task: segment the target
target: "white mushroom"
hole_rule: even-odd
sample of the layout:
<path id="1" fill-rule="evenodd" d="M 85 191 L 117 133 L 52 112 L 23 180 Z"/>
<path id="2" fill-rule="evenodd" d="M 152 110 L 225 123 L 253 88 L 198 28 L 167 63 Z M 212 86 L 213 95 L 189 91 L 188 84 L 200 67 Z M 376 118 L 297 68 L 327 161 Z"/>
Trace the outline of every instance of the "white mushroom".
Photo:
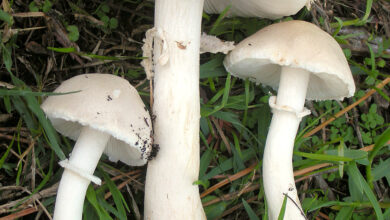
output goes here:
<path id="1" fill-rule="evenodd" d="M 199 95 L 199 63 L 200 33 L 203 4 L 203 0 L 175 0 L 171 1 L 161 0 L 155 0 L 155 32 L 153 53 L 154 83 L 154 96 L 153 113 L 156 117 L 154 125 L 154 140 L 161 148 L 156 158 L 148 163 L 145 188 L 145 205 L 144 214 L 146 220 L 193 220 L 206 219 L 200 198 L 198 186 L 193 184 L 198 179 L 200 162 L 199 141 L 200 100 Z"/>
<path id="2" fill-rule="evenodd" d="M 69 159 L 59 162 L 65 169 L 61 179 L 57 194 L 54 215 L 55 220 L 76 220 L 81 219 L 85 194 L 90 181 L 100 185 L 101 180 L 92 175 L 103 152 L 107 154 L 112 161 L 121 161 L 129 165 L 136 166 L 144 165 L 151 154 L 152 136 L 151 122 L 149 114 L 137 92 L 125 79 L 109 74 L 84 74 L 72 78 L 63 82 L 54 92 L 61 93 L 79 91 L 75 93 L 48 97 L 41 106 L 57 131 L 73 140 L 77 140 Z"/>
<path id="3" fill-rule="evenodd" d="M 338 43 L 329 35 L 313 24 L 302 21 L 290 21 L 274 24 L 266 27 L 239 43 L 224 60 L 225 68 L 234 75 L 243 78 L 248 78 L 254 82 L 268 85 L 279 91 L 276 98 L 271 96 L 269 102 L 273 115 L 266 143 L 263 160 L 263 178 L 270 219 L 277 219 L 285 196 L 288 195 L 285 215 L 285 219 L 305 219 L 299 202 L 293 176 L 292 157 L 295 137 L 301 118 L 310 113 L 304 106 L 305 98 L 313 100 L 341 99 L 352 96 L 355 90 L 354 82 L 346 59 Z"/>
<path id="4" fill-rule="evenodd" d="M 230 18 L 232 16 L 247 17 L 257 17 L 274 19 L 295 14 L 306 5 L 308 7 L 310 7 L 311 0 L 248 0 L 205 0 L 204 7 L 204 11 L 207 13 L 220 13 L 230 6 L 231 7 L 227 14 Z"/>

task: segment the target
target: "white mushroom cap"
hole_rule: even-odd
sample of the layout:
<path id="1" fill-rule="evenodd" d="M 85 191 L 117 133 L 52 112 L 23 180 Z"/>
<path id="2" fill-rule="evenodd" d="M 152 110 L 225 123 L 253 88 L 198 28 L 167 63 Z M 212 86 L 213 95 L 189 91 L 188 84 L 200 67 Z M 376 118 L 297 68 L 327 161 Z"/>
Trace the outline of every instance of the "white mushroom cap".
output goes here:
<path id="1" fill-rule="evenodd" d="M 349 66 L 341 48 L 335 40 L 328 34 L 316 26 L 310 23 L 302 21 L 287 21 L 289 22 L 277 23 L 266 27 L 241 42 L 228 55 L 224 61 L 225 68 L 233 75 L 242 78 L 248 78 L 252 81 L 265 84 L 277 89 L 279 84 L 281 66 L 286 66 L 305 69 L 311 73 L 306 98 L 312 100 L 342 99 L 353 95 L 355 90 L 355 86 Z"/>
<path id="2" fill-rule="evenodd" d="M 311 0 L 205 0 L 204 5 L 204 11 L 207 13 L 220 13 L 227 7 L 230 5 L 232 6 L 227 14 L 230 17 L 234 16 L 245 17 L 257 17 L 274 19 L 295 14 L 306 5 L 310 5 Z"/>
<path id="3" fill-rule="evenodd" d="M 48 97 L 41 106 L 44 111 L 56 130 L 62 134 L 74 140 L 78 139 L 82 126 L 89 126 L 94 129 L 110 134 L 111 135 L 104 152 L 109 156 L 109 159 L 115 162 L 119 160 L 129 165 L 138 166 L 145 164 L 151 152 L 152 138 L 152 132 L 150 115 L 135 88 L 130 85 L 128 81 L 119 77 L 109 74 L 85 74 L 76 76 L 63 82 L 54 92 L 59 93 L 63 93 L 80 91 L 76 93 Z"/>

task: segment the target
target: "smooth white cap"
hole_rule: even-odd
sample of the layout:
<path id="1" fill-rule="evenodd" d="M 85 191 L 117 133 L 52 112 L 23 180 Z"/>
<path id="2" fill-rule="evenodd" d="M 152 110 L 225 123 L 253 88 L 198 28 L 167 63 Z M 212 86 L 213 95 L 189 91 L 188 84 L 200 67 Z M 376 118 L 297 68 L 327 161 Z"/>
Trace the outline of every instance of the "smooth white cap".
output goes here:
<path id="1" fill-rule="evenodd" d="M 355 84 L 347 61 L 342 50 L 337 42 L 328 34 L 313 24 L 302 21 L 290 21 L 286 22 L 278 23 L 266 27 L 239 43 L 228 55 L 224 61 L 225 68 L 233 75 L 242 78 L 247 78 L 253 82 L 266 84 L 277 90 L 281 73 L 281 66 L 286 66 L 305 69 L 311 73 L 306 98 L 312 100 L 342 99 L 353 95 L 355 91 Z"/>
<path id="2" fill-rule="evenodd" d="M 150 155 L 152 148 L 152 125 L 149 113 L 135 88 L 130 85 L 128 81 L 117 76 L 109 74 L 82 74 L 74 77 L 63 82 L 54 92 L 59 93 L 66 93 L 76 91 L 80 92 L 63 95 L 49 96 L 41 106 L 44 111 L 56 130 L 62 134 L 74 140 L 78 139 L 82 126 L 89 126 L 94 129 L 110 134 L 111 136 L 106 146 L 105 151 L 111 161 L 121 161 L 129 165 L 136 166 L 144 165 Z"/>
<path id="3" fill-rule="evenodd" d="M 310 7 L 311 0 L 205 0 L 204 5 L 204 12 L 214 14 L 219 14 L 229 6 L 232 6 L 226 16 L 231 17 L 236 16 L 243 17 L 259 17 L 263 18 L 276 19 L 281 17 L 295 14 L 306 5 Z"/>

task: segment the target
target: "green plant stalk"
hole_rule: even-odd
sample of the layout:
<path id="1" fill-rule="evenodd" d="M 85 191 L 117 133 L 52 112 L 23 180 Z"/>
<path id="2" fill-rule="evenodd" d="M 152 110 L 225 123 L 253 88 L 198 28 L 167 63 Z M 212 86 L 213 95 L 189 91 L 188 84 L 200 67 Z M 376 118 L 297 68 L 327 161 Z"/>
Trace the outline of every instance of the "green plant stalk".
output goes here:
<path id="1" fill-rule="evenodd" d="M 278 220 L 283 220 L 284 218 L 286 208 L 287 200 L 287 194 L 285 194 L 281 209 L 278 217 Z"/>
<path id="2" fill-rule="evenodd" d="M 364 25 L 367 21 L 371 12 L 372 4 L 373 4 L 373 0 L 368 0 L 366 4 L 366 8 L 364 16 L 361 19 L 359 18 L 351 20 L 345 21 L 342 22 L 342 26 L 348 26 L 355 25 L 359 26 Z M 336 23 L 332 23 L 329 25 L 333 28 L 337 28 L 341 25 L 340 24 L 339 22 L 334 22 Z"/>
<path id="3" fill-rule="evenodd" d="M 373 161 L 375 157 L 380 150 L 390 138 L 390 127 L 383 132 L 375 144 L 373 149 L 369 155 L 368 160 L 369 160 L 369 164 L 366 167 L 366 175 L 367 181 L 371 189 L 374 189 L 373 183 L 372 166 Z"/>
<path id="4" fill-rule="evenodd" d="M 207 117 L 223 109 L 227 103 L 231 86 L 231 74 L 229 73 L 226 78 L 225 87 L 222 98 L 221 104 L 217 106 L 210 112 L 205 112 L 207 113 L 202 114 L 202 117 Z"/>
<path id="5" fill-rule="evenodd" d="M 343 207 L 350 206 L 348 207 L 365 208 L 371 208 L 373 207 L 371 203 L 369 202 L 348 202 L 350 203 L 339 204 L 341 205 L 336 205 L 329 207 L 332 209 L 338 210 Z M 390 208 L 390 203 L 388 202 L 379 202 L 380 208 L 385 209 Z"/>

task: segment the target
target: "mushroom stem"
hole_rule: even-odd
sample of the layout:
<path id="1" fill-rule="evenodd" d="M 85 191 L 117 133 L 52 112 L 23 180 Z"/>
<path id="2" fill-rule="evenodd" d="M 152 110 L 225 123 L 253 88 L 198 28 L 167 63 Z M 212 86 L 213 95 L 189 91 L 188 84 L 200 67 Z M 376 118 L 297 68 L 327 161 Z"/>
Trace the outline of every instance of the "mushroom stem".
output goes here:
<path id="1" fill-rule="evenodd" d="M 88 126 L 84 126 L 74 147 L 69 160 L 64 162 L 60 163 L 65 169 L 60 182 L 57 194 L 54 215 L 54 220 L 70 220 L 68 219 L 78 220 L 82 220 L 82 215 L 84 200 L 88 186 L 91 181 L 88 177 L 92 177 L 101 156 L 110 137 L 110 135 L 91 128 Z M 73 170 L 72 168 L 76 168 L 78 170 Z"/>
<path id="2" fill-rule="evenodd" d="M 305 70 L 288 67 L 282 67 L 281 77 L 276 102 L 273 96 L 270 100 L 270 105 L 273 111 L 273 115 L 267 138 L 263 160 L 263 176 L 264 186 L 268 207 L 269 219 L 273 220 L 278 218 L 285 195 L 288 195 L 284 219 L 305 219 L 298 197 L 293 175 L 292 158 L 295 137 L 302 117 L 304 116 L 304 104 L 310 73 Z"/>
<path id="3" fill-rule="evenodd" d="M 160 146 L 160 150 L 156 158 L 148 163 L 145 188 L 145 220 L 179 220 L 183 219 L 192 220 L 206 219 L 200 198 L 198 186 L 193 184 L 198 178 L 200 161 L 199 142 L 199 127 L 200 111 L 199 88 L 199 63 L 200 33 L 203 4 L 203 0 L 175 0 L 171 1 L 163 0 L 156 0 L 155 11 L 155 26 L 158 35 L 154 42 L 154 55 L 153 60 L 155 61 L 154 96 L 153 112 L 156 117 L 154 124 L 154 142 Z"/>

